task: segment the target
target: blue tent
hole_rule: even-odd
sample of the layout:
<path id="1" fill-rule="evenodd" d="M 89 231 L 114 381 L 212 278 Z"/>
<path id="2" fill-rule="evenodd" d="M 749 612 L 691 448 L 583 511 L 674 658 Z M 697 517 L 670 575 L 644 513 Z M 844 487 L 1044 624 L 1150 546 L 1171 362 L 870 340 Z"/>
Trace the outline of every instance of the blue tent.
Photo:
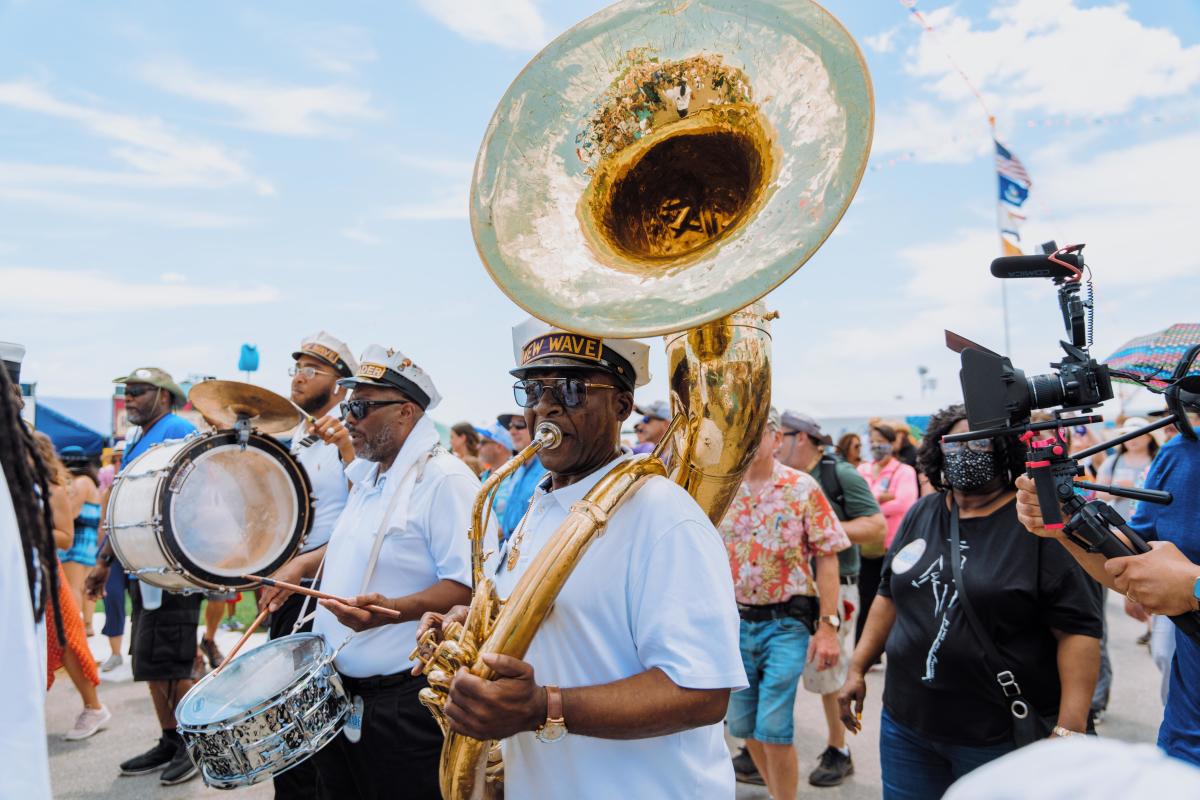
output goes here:
<path id="1" fill-rule="evenodd" d="M 50 437 L 57 451 L 61 452 L 64 447 L 73 445 L 81 447 L 87 455 L 99 455 L 105 445 L 105 439 L 101 434 L 65 415 L 39 402 L 36 409 L 35 428 Z"/>

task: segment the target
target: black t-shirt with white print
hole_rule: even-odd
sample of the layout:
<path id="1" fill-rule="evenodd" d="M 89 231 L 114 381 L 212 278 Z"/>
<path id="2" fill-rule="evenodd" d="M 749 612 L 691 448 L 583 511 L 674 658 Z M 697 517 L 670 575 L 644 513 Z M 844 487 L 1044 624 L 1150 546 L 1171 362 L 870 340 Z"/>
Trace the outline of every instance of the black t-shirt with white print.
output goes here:
<path id="1" fill-rule="evenodd" d="M 950 561 L 950 515 L 944 492 L 923 496 L 907 513 L 885 558 L 878 594 L 893 599 L 897 615 L 886 644 L 887 664 L 883 702 L 893 720 L 935 741 L 976 746 L 1012 741 L 1011 715 L 976 638 L 959 604 Z M 1012 669 L 1026 698 L 1041 715 L 1056 715 L 1061 691 L 1057 666 L 1057 642 L 1051 630 L 1100 638 L 1102 632 L 1101 607 L 1089 577 L 1057 541 L 1031 536 L 1017 521 L 1014 500 L 986 517 L 961 519 L 962 571 L 973 609 L 1005 662 L 999 668 Z"/>

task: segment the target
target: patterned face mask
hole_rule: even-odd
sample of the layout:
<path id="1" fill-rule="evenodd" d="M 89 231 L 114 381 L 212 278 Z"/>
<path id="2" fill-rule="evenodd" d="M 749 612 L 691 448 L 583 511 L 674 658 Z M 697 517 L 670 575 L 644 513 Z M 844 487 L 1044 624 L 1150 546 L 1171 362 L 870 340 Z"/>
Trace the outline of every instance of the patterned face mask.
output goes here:
<path id="1" fill-rule="evenodd" d="M 964 447 L 956 452 L 943 454 L 944 459 L 943 474 L 946 482 L 950 487 L 963 491 L 970 491 L 986 485 L 997 477 L 999 472 L 994 452 L 978 452 Z"/>
<path id="2" fill-rule="evenodd" d="M 893 453 L 893 445 L 889 443 L 872 443 L 870 447 L 874 460 L 879 461 L 889 456 Z"/>

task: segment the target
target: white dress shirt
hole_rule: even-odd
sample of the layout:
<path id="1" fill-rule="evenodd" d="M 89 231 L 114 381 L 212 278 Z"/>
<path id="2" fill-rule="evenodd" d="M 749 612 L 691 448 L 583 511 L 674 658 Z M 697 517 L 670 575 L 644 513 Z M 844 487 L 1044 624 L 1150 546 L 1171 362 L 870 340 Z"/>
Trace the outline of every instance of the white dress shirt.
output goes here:
<path id="1" fill-rule="evenodd" d="M 0 796 L 38 800 L 51 797 L 47 746 L 43 706 L 46 692 L 46 642 L 36 634 L 23 551 L 6 479 L 0 469 L 0 597 L 6 610 L 0 619 L 0 651 L 5 655 L 0 661 L 0 708 L 4 709 L 5 723 L 0 729 L 0 768 L 4 776 Z M 46 604 L 46 616 L 52 626 L 53 613 L 50 602 Z"/>
<path id="2" fill-rule="evenodd" d="M 307 422 L 302 422 L 292 433 L 291 453 L 304 468 L 310 480 L 314 503 L 312 528 L 299 552 L 308 552 L 327 543 L 344 506 L 349 492 L 348 482 L 337 446 L 307 433 Z M 342 418 L 336 405 L 330 414 L 337 418 Z"/>
<path id="3" fill-rule="evenodd" d="M 602 535 L 595 538 L 564 586 L 526 655 L 538 683 L 570 688 L 611 683 L 658 667 L 678 686 L 699 689 L 747 687 L 739 646 L 739 625 L 726 549 L 714 526 L 684 490 L 666 478 L 653 477 L 616 511 Z M 531 731 L 504 740 L 505 794 L 511 800 L 569 795 L 573 800 L 639 798 L 691 800 L 735 797 L 734 776 L 720 723 L 664 736 L 632 740 L 611 740 L 570 734 L 556 743 L 540 743 Z M 545 491 L 546 481 L 535 492 L 526 520 L 517 566 L 510 572 L 506 564 L 508 546 L 487 564 L 505 598 L 578 501 L 625 455 L 580 481 L 554 492 Z M 571 726 L 569 703 L 565 725 Z"/>
<path id="4" fill-rule="evenodd" d="M 460 459 L 439 448 L 432 457 L 427 457 L 439 441 L 436 429 L 427 416 L 420 417 L 389 470 L 378 476 L 378 463 L 357 459 L 344 470 L 354 484 L 328 543 L 320 589 L 346 598 L 375 591 L 389 598 L 417 593 L 445 579 L 471 586 L 468 535 L 471 507 L 480 486 L 478 479 Z M 414 666 L 407 656 L 415 646 L 416 618 L 355 633 L 334 661 L 340 673 L 357 678 L 393 674 Z M 328 610 L 318 605 L 313 628 L 335 648 L 353 633 Z M 397 490 L 403 493 L 391 509 L 376 566 L 364 591 L 362 584 L 376 537 Z"/>

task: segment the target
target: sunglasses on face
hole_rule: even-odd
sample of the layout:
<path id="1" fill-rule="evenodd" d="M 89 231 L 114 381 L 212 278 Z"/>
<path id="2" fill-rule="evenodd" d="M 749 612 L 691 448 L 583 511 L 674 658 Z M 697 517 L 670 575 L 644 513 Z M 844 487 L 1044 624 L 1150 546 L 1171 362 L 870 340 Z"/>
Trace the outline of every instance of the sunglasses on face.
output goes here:
<path id="1" fill-rule="evenodd" d="M 978 439 L 961 442 L 942 442 L 940 445 L 942 452 L 947 455 L 960 453 L 964 449 L 978 453 L 990 453 L 995 451 L 992 439 Z"/>
<path id="2" fill-rule="evenodd" d="M 513 419 L 509 424 L 508 427 L 509 430 L 525 430 L 527 427 L 526 423 L 522 420 Z"/>
<path id="3" fill-rule="evenodd" d="M 317 375 L 329 375 L 329 372 L 310 366 L 293 365 L 288 372 L 289 376 L 294 377 L 298 375 L 302 376 L 307 379 L 311 380 Z"/>
<path id="4" fill-rule="evenodd" d="M 340 403 L 340 407 L 343 417 L 352 416 L 359 420 L 364 420 L 372 408 L 381 406 L 405 404 L 413 401 L 405 399 L 401 400 L 370 400 L 354 399 Z"/>
<path id="5" fill-rule="evenodd" d="M 577 378 L 560 378 L 541 381 L 535 380 L 519 380 L 513 386 L 515 402 L 523 408 L 531 408 L 537 405 L 545 391 L 550 391 L 552 400 L 565 408 L 577 408 L 585 402 L 588 389 L 598 389 L 617 390 L 615 385 L 589 383 Z"/>
<path id="6" fill-rule="evenodd" d="M 156 392 L 157 388 L 149 386 L 143 386 L 131 387 L 127 386 L 124 393 L 126 397 L 137 398 L 149 392 Z"/>

